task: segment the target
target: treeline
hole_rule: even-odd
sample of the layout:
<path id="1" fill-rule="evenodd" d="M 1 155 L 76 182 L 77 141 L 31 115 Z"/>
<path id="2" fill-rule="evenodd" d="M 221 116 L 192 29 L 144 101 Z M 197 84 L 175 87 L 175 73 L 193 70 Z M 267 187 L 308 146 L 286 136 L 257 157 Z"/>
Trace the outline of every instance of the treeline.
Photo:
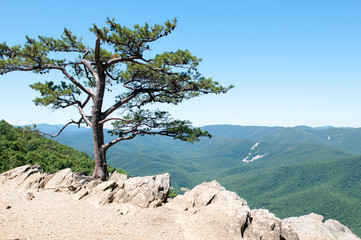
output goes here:
<path id="1" fill-rule="evenodd" d="M 7 171 L 16 167 L 28 164 L 33 165 L 38 164 L 45 170 L 43 171 L 51 173 L 66 168 L 71 168 L 73 172 L 80 172 L 90 176 L 93 173 L 94 167 L 94 162 L 88 154 L 76 150 L 68 146 L 59 143 L 53 140 L 47 138 L 41 135 L 29 127 L 24 128 L 18 127 L 14 127 L 2 119 L 0 122 L 0 173 Z M 113 172 L 116 168 L 109 167 L 109 171 Z"/>

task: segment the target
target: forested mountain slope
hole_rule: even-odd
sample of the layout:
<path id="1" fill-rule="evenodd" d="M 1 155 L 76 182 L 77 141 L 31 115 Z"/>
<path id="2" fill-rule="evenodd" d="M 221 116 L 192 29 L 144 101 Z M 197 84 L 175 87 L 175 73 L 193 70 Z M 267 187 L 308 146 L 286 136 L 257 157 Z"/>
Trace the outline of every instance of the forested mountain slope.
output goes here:
<path id="1" fill-rule="evenodd" d="M 236 138 L 247 139 L 272 143 L 288 144 L 307 143 L 326 145 L 356 153 L 361 153 L 361 128 L 337 128 L 333 127 L 313 128 L 305 126 L 291 127 L 272 127 L 250 126 L 226 125 L 210 125 L 203 128 L 215 135 L 226 138 Z"/>
<path id="2" fill-rule="evenodd" d="M 52 173 L 60 169 L 69 168 L 76 172 L 81 172 L 91 176 L 94 168 L 94 163 L 91 157 L 87 154 L 74 149 L 71 147 L 64 145 L 40 135 L 35 132 L 31 131 L 30 127 L 25 129 L 20 127 L 14 127 L 3 120 L 0 123 L 0 173 L 7 171 L 16 167 L 28 164 L 32 165 L 34 164 L 38 164 L 45 170 L 43 171 Z M 115 170 L 114 168 L 110 168 L 110 170 Z"/>

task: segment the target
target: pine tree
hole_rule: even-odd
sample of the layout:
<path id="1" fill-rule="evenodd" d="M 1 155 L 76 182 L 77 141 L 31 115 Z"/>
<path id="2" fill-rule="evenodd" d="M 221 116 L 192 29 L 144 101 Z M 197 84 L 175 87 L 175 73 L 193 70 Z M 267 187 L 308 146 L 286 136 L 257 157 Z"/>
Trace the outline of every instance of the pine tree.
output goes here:
<path id="1" fill-rule="evenodd" d="M 40 92 L 40 96 L 33 100 L 36 105 L 49 106 L 55 109 L 74 107 L 79 110 L 79 121 L 70 120 L 59 133 L 70 124 L 85 124 L 93 129 L 93 134 L 95 165 L 93 176 L 105 180 L 109 175 L 107 168 L 106 153 L 109 148 L 120 141 L 132 139 L 139 135 L 163 135 L 190 142 L 198 141 L 201 136 L 211 137 L 209 133 L 198 128 L 193 128 L 190 122 L 186 120 L 174 120 L 168 112 L 157 110 L 151 111 L 147 106 L 154 103 L 178 104 L 188 99 L 210 93 L 225 93 L 234 86 L 224 87 L 210 78 L 203 77 L 196 69 L 202 60 L 194 56 L 187 50 L 178 50 L 174 52 L 164 52 L 149 59 L 144 56 L 146 52 L 150 50 L 150 44 L 172 33 L 176 26 L 176 19 L 167 22 L 163 25 L 155 25 L 151 27 L 147 23 L 143 26 L 137 25 L 132 29 L 123 26 L 108 18 L 106 22 L 107 27 L 101 28 L 94 24 L 90 30 L 95 36 L 95 48 L 86 47 L 81 39 L 66 28 L 62 36 L 58 38 L 40 36 L 36 39 L 26 36 L 26 44 L 9 47 L 5 42 L 0 44 L 0 75 L 16 71 L 27 71 L 39 74 L 46 74 L 50 71 L 60 71 L 64 76 L 66 81 L 42 81 L 29 85 L 34 89 Z M 117 96 L 113 105 L 108 107 L 103 107 L 105 92 L 122 89 Z M 111 123 L 114 128 L 110 133 L 118 137 L 108 143 L 104 142 L 104 125 L 107 121 Z M 65 55 L 70 56 L 66 59 L 53 57 Z M 90 114 L 86 112 L 88 104 L 91 108 Z M 113 116 L 116 111 L 122 114 Z M 115 88 L 116 84 L 122 87 Z"/>

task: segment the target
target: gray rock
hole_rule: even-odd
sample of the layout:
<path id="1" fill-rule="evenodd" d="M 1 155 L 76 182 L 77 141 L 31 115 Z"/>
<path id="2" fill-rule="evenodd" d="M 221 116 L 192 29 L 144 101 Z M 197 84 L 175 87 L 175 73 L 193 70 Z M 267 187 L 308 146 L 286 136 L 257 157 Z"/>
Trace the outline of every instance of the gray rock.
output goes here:
<path id="1" fill-rule="evenodd" d="M 51 189 L 56 189 L 65 188 L 71 185 L 72 183 L 73 178 L 73 174 L 70 168 L 66 168 L 66 169 L 61 170 L 54 173 L 51 177 L 45 184 L 44 188 Z"/>
<path id="2" fill-rule="evenodd" d="M 79 173 L 73 173 L 70 168 L 68 168 L 58 171 L 53 174 L 47 175 L 45 176 L 43 182 L 42 180 L 41 188 L 48 189 L 54 189 L 57 191 L 67 192 L 71 192 L 73 193 L 78 191 L 83 188 L 86 184 L 95 179 L 91 178 L 93 177 L 86 176 Z"/>
<path id="3" fill-rule="evenodd" d="M 124 174 L 116 173 L 118 172 L 114 171 L 109 178 L 109 180 L 113 180 L 119 183 L 122 182 L 126 181 L 128 178 L 128 176 Z"/>
<path id="4" fill-rule="evenodd" d="M 42 173 L 43 171 L 39 165 L 29 166 L 31 165 L 24 165 L 4 173 L 0 175 L 0 182 L 2 185 L 6 185 L 10 187 L 21 187 L 25 189 L 33 188 L 37 188 L 42 177 Z"/>
<path id="5" fill-rule="evenodd" d="M 290 240 L 298 240 L 300 239 L 298 235 L 294 230 L 290 224 L 285 224 L 285 222 L 282 222 L 281 233 L 281 239 Z"/>
<path id="6" fill-rule="evenodd" d="M 247 206 L 239 207 L 239 205 L 234 203 L 226 203 L 222 204 L 218 203 L 209 205 L 193 213 L 190 211 L 181 212 L 177 214 L 177 222 L 181 223 L 185 239 L 234 239 L 240 239 L 247 223 L 249 214 L 249 207 Z"/>
<path id="7" fill-rule="evenodd" d="M 247 202 L 241 198 L 235 193 L 227 190 L 216 181 L 211 182 L 203 183 L 195 187 L 191 191 L 187 191 L 184 195 L 179 195 L 174 199 L 167 205 L 169 208 L 187 211 L 187 210 L 191 210 L 196 211 L 212 203 L 232 201 L 235 201 L 242 206 L 247 206 Z"/>
<path id="8" fill-rule="evenodd" d="M 0 175 L 0 183 L 5 184 L 11 180 L 22 175 L 28 171 L 31 167 L 30 165 L 24 165 L 8 171 L 1 174 Z"/>
<path id="9" fill-rule="evenodd" d="M 79 186 L 77 191 L 74 191 L 74 197 L 79 200 L 83 199 L 90 194 L 95 187 L 102 182 L 100 179 L 94 179 L 86 183 L 84 183 L 80 188 Z"/>
<path id="10" fill-rule="evenodd" d="M 117 191 L 114 191 L 117 187 L 118 186 L 116 182 L 112 180 L 108 180 L 110 181 L 105 181 L 100 183 L 93 188 L 92 187 L 91 191 L 83 198 L 93 203 L 96 205 L 104 205 L 111 204 L 114 200 L 114 193 Z M 92 185 L 94 185 L 94 182 L 92 182 Z M 87 189 L 90 190 L 90 188 Z"/>
<path id="11" fill-rule="evenodd" d="M 160 175 L 132 178 L 128 179 L 126 175 L 118 174 L 112 174 L 108 181 L 101 182 L 100 180 L 91 181 L 84 185 L 81 190 L 77 192 L 75 196 L 79 199 L 85 199 L 95 204 L 106 205 L 111 204 L 115 205 L 126 204 L 130 204 L 142 208 L 152 208 L 160 206 L 166 201 L 169 192 L 170 184 L 170 175 L 168 173 Z M 139 209 L 137 208 L 127 207 L 128 210 L 120 211 L 123 214 L 129 213 L 132 209 Z M 116 208 L 121 209 L 118 205 Z"/>
<path id="12" fill-rule="evenodd" d="M 118 196 L 123 196 L 131 203 L 142 208 L 146 208 L 148 207 L 152 208 L 160 206 L 166 201 L 169 192 L 170 186 L 170 177 L 169 173 L 165 173 L 165 174 L 153 176 L 139 177 L 131 178 L 125 181 L 122 190 Z"/>
<path id="13" fill-rule="evenodd" d="M 203 183 L 197 186 L 183 195 L 179 195 L 164 206 L 171 209 L 178 211 L 177 218 L 182 227 L 185 239 L 240 239 L 247 225 L 250 212 L 250 210 L 246 202 L 237 195 L 236 193 L 228 191 L 216 181 L 207 183 Z"/>
<path id="14" fill-rule="evenodd" d="M 317 214 L 312 213 L 304 216 L 297 217 L 287 218 L 282 221 L 282 234 L 286 240 L 292 240 L 297 238 L 293 238 L 288 234 L 293 231 L 294 237 L 296 233 L 299 240 L 346 240 L 359 240 L 359 238 L 355 235 L 346 227 L 337 221 L 333 220 L 329 220 L 324 223 L 324 217 Z M 283 228 L 287 230 L 287 232 L 283 232 Z"/>
<path id="15" fill-rule="evenodd" d="M 257 239 L 272 240 L 279 240 L 281 235 L 281 228 L 282 222 L 280 219 L 276 218 L 274 214 L 270 213 L 267 209 L 256 209 L 251 211 L 250 218 L 248 227 L 245 230 L 244 235 L 244 239 L 249 240 Z"/>
<path id="16" fill-rule="evenodd" d="M 152 208 L 160 206 L 164 204 L 168 195 L 170 187 L 170 176 L 168 173 L 154 176 L 138 177 L 128 179 L 127 176 L 114 172 L 107 181 L 102 182 L 101 180 L 86 176 L 77 173 L 73 173 L 69 168 L 58 171 L 53 174 L 44 174 L 40 166 L 36 165 L 32 167 L 28 165 L 25 165 L 4 173 L 0 175 L 0 184 L 9 187 L 21 187 L 25 189 L 43 189 L 73 193 L 77 199 L 85 199 L 98 205 L 121 204 L 128 203 L 141 208 Z M 127 209 L 137 209 L 137 208 L 128 207 Z M 121 211 L 124 213 L 129 211 Z"/>
<path id="17" fill-rule="evenodd" d="M 355 235 L 353 234 L 349 228 L 343 225 L 339 222 L 336 220 L 330 219 L 326 221 L 325 221 L 323 225 L 329 231 L 330 231 L 335 239 L 360 239 Z"/>
<path id="18" fill-rule="evenodd" d="M 32 192 L 28 192 L 26 198 L 27 200 L 31 200 L 36 197 L 34 195 Z"/>

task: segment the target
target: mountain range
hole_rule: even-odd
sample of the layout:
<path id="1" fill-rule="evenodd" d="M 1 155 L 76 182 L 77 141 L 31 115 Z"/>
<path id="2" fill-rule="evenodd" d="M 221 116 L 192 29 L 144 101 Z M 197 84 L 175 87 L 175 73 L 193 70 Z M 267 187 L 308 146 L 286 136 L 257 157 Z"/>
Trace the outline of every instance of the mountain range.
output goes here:
<path id="1" fill-rule="evenodd" d="M 216 180 L 228 189 L 236 192 L 243 198 L 247 199 L 250 206 L 254 208 L 267 208 L 281 218 L 306 214 L 313 212 L 335 219 L 348 226 L 357 234 L 361 234 L 360 220 L 361 216 L 361 128 L 337 128 L 333 127 L 313 128 L 305 126 L 291 127 L 272 127 L 221 125 L 213 125 L 202 127 L 214 136 L 210 139 L 205 138 L 196 144 L 192 144 L 160 136 L 150 136 L 138 137 L 130 141 L 123 141 L 111 148 L 107 155 L 108 163 L 113 166 L 125 170 L 128 174 L 137 176 L 152 175 L 169 172 L 171 176 L 172 186 L 179 192 L 181 187 L 191 188 L 202 182 Z M 64 131 L 56 140 L 61 143 L 87 153 L 92 156 L 93 152 L 91 129 L 72 127 Z M 54 133 L 62 126 L 40 124 L 36 126 L 43 132 Z M 107 135 L 106 140 L 112 139 L 111 135 Z"/>

